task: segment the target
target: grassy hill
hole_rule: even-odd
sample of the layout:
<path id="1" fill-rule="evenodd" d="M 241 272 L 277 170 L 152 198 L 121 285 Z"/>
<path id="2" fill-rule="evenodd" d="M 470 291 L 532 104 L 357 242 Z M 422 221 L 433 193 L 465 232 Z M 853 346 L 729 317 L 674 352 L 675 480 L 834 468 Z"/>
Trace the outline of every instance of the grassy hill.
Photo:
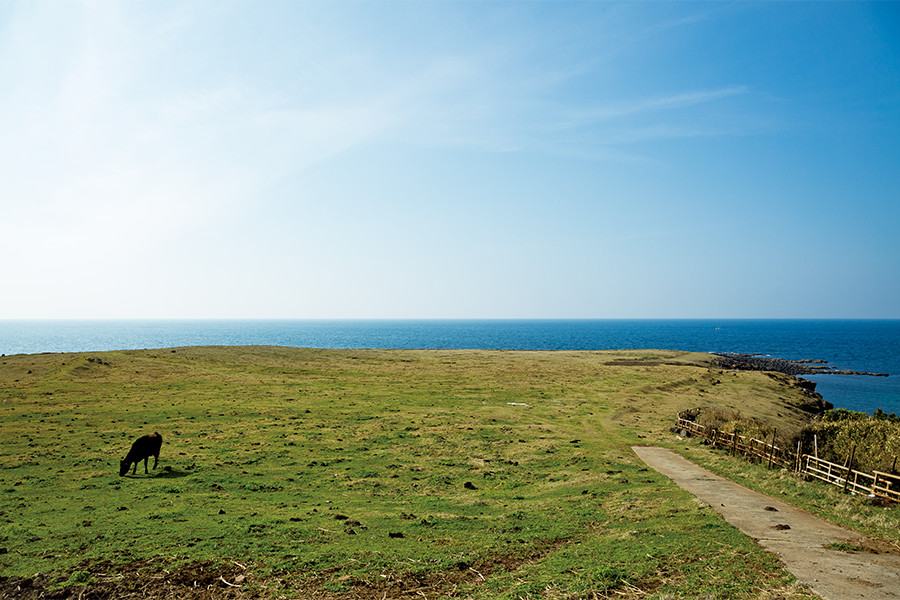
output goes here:
<path id="1" fill-rule="evenodd" d="M 714 405 L 795 428 L 803 424 L 806 396 L 791 378 L 710 368 L 708 355 L 670 351 L 562 352 L 322 350 L 263 347 L 201 347 L 100 353 L 21 355 L 0 358 L 0 590 L 26 597 L 57 586 L 92 597 L 299 598 L 679 598 L 809 598 L 771 556 L 635 457 L 630 445 L 677 443 L 668 429 L 677 410 Z M 158 470 L 119 478 L 118 463 L 137 436 L 157 431 L 164 439 Z"/>

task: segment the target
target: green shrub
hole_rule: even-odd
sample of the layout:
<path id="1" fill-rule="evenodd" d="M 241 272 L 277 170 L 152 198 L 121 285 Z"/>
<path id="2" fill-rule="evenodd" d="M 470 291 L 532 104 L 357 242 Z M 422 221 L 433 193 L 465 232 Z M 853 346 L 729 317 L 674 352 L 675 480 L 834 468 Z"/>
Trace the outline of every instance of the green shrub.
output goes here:
<path id="1" fill-rule="evenodd" d="M 826 410 L 822 417 L 822 422 L 832 422 L 855 421 L 868 419 L 869 415 L 867 413 L 863 412 L 854 411 L 842 408 Z"/>
<path id="2" fill-rule="evenodd" d="M 814 446 L 818 448 L 818 456 L 823 459 L 842 464 L 853 454 L 854 458 L 852 467 L 866 472 L 881 471 L 889 471 L 895 463 L 896 458 L 900 453 L 900 419 L 892 418 L 888 416 L 870 416 L 864 413 L 856 413 L 840 409 L 841 413 L 818 421 L 805 428 L 799 436 L 804 452 L 812 454 Z"/>

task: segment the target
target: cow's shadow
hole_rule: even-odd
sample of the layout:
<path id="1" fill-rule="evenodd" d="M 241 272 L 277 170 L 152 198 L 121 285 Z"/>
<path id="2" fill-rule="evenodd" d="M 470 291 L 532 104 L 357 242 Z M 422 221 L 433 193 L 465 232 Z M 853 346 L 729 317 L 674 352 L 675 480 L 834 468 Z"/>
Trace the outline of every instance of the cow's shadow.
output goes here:
<path id="1" fill-rule="evenodd" d="M 124 478 L 133 479 L 153 479 L 160 478 L 165 479 L 180 478 L 188 476 L 191 472 L 187 471 L 183 471 L 176 468 L 165 466 L 158 470 L 145 474 L 138 473 L 134 474 L 129 473 L 123 476 Z"/>
<path id="2" fill-rule="evenodd" d="M 187 471 L 182 471 L 175 468 L 164 467 L 163 469 L 156 473 L 151 476 L 154 478 L 162 478 L 166 479 L 173 478 L 178 478 L 185 477 L 191 473 Z"/>

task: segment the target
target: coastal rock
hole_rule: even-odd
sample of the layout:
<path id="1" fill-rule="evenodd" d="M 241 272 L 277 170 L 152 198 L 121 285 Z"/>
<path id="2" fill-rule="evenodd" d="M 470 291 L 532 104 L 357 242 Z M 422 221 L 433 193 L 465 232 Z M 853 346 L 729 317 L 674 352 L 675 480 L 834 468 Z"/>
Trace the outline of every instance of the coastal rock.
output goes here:
<path id="1" fill-rule="evenodd" d="M 826 361 L 819 359 L 788 360 L 755 354 L 725 353 L 717 353 L 718 358 L 715 364 L 721 368 L 737 370 L 748 370 L 771 371 L 783 373 L 794 376 L 813 374 L 836 374 L 860 376 L 869 376 L 888 377 L 886 373 L 861 372 L 848 370 L 838 370 L 831 366 Z"/>

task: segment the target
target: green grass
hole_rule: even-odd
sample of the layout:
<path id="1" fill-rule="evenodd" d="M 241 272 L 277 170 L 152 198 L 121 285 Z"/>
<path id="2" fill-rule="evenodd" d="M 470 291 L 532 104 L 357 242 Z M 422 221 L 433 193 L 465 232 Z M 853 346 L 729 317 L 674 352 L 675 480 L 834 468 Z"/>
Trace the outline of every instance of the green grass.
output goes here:
<path id="1" fill-rule="evenodd" d="M 126 569 L 150 574 L 206 565 L 239 565 L 253 575 L 242 585 L 264 597 L 363 596 L 365 591 L 428 590 L 428 597 L 515 598 L 669 597 L 762 598 L 773 592 L 787 598 L 808 598 L 773 557 L 659 474 L 646 468 L 629 448 L 636 443 L 672 443 L 668 429 L 677 410 L 698 406 L 740 407 L 749 416 L 798 422 L 802 392 L 755 372 L 725 373 L 707 368 L 705 355 L 663 351 L 582 352 L 348 351 L 245 347 L 14 356 L 0 358 L 0 545 L 0 574 L 13 578 L 45 573 L 58 585 L 89 585 Z M 118 463 L 136 436 L 157 430 L 164 438 L 159 468 L 148 475 L 118 477 Z"/>
<path id="2" fill-rule="evenodd" d="M 855 544 L 843 542 L 833 542 L 825 545 L 826 548 L 845 552 L 861 552 L 865 551 L 865 548 L 861 546 Z"/>

